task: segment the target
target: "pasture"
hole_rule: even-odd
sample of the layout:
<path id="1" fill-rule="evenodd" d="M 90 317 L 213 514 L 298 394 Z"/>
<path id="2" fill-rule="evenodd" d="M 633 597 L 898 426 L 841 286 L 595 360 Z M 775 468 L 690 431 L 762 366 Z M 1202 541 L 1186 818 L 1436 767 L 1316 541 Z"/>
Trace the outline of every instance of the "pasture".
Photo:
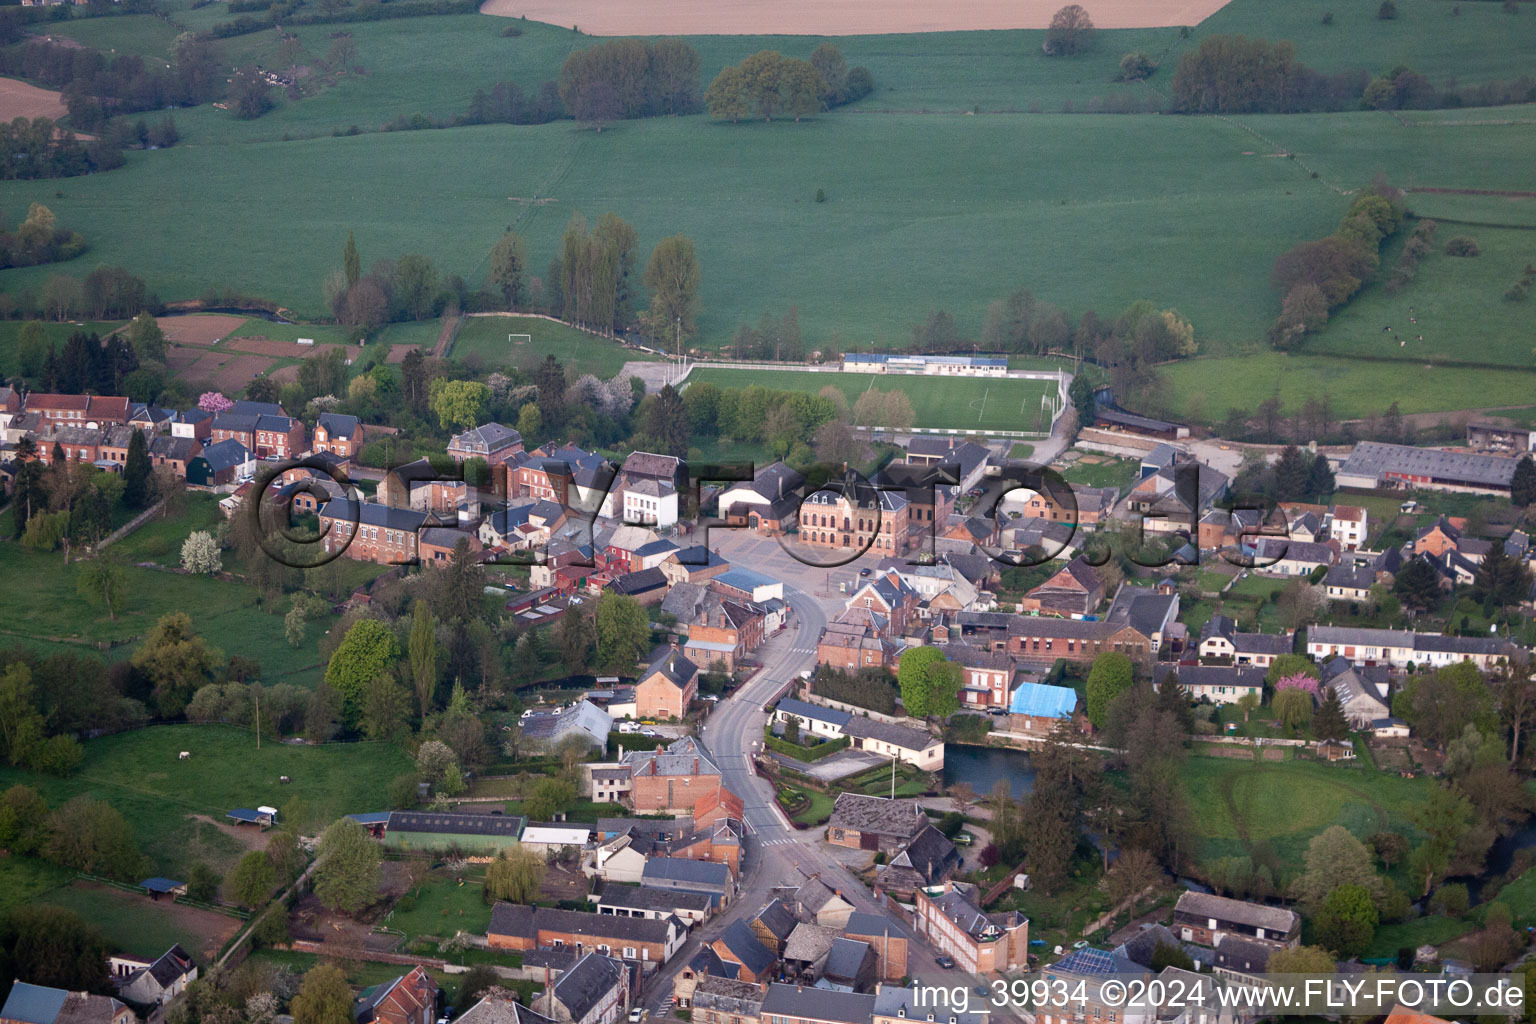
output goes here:
<path id="1" fill-rule="evenodd" d="M 695 117 L 614 125 L 600 134 L 566 123 L 529 127 L 493 126 L 245 145 L 234 162 L 221 147 L 185 146 L 132 156 L 122 170 L 73 180 L 53 208 L 64 223 L 90 223 L 94 260 L 134 265 L 160 295 L 175 297 L 230 283 L 284 302 L 301 315 L 321 315 L 319 282 L 338 265 L 347 230 L 355 230 L 364 263 L 418 250 L 473 283 L 484 281 L 490 248 L 509 225 L 525 235 L 532 267 L 545 266 L 572 214 L 620 213 L 636 225 L 642 254 L 668 233 L 694 238 L 702 266 L 700 345 L 723 346 L 738 324 L 795 307 L 811 344 L 904 346 L 913 325 L 938 306 L 952 311 L 965 333 L 979 332 L 987 303 L 1026 283 L 1042 299 L 1107 316 L 1144 297 L 1184 312 L 1208 350 L 1261 334 L 1273 314 L 1267 271 L 1278 249 L 1332 229 L 1345 202 L 1290 161 L 1263 156 L 1253 138 L 1227 122 L 1206 118 L 886 116 L 832 116 L 805 123 L 717 125 Z M 462 165 L 495 169 L 444 183 L 438 161 L 447 148 Z M 16 286 L 39 285 L 51 267 L 11 271 Z M 33 185 L 0 184 L 0 203 L 17 202 Z M 141 204 L 117 203 L 124 189 L 146 197 Z M 358 187 L 358 167 L 368 167 L 369 187 Z M 1149 258 L 1126 258 L 1127 245 Z"/>
<path id="2" fill-rule="evenodd" d="M 1190 7 L 1221 8 L 1186 39 L 1177 28 L 1110 28 L 1108 8 L 1088 5 L 1099 30 L 1089 51 L 1068 61 L 1044 57 L 1042 30 L 940 31 L 938 22 L 901 34 L 889 11 L 882 11 L 881 34 L 861 33 L 834 37 L 850 64 L 870 67 L 878 83 L 875 93 L 853 105 L 859 111 L 1057 111 L 1092 108 L 1102 101 L 1144 109 L 1147 103 L 1163 106 L 1178 57 L 1210 33 L 1233 32 L 1294 40 L 1301 61 L 1327 74 L 1357 69 L 1377 74 L 1404 63 L 1438 84 L 1451 77 L 1464 84 L 1516 77 L 1529 71 L 1528 55 L 1536 44 L 1536 24 L 1507 16 L 1497 4 L 1467 3 L 1455 18 L 1445 0 L 1399 0 L 1399 18 L 1386 23 L 1375 18 L 1375 8 L 1343 9 L 1328 0 L 1300 0 L 1279 6 L 1260 0 L 1198 0 Z M 463 113 L 475 91 L 506 80 L 532 96 L 542 82 L 556 78 L 567 53 L 598 41 L 586 33 L 598 23 L 586 18 L 577 21 L 584 31 L 573 33 L 567 20 L 552 25 L 476 14 L 413 19 L 409 25 L 389 21 L 348 24 L 367 76 L 345 76 L 331 84 L 307 79 L 308 96 L 296 102 L 278 96 L 279 109 L 255 121 L 242 121 L 209 106 L 175 113 L 184 136 L 199 143 L 309 137 L 350 130 L 373 131 L 402 114 L 448 119 Z M 761 48 L 806 58 L 825 36 L 805 34 L 813 19 L 803 19 L 796 34 L 694 34 L 687 38 L 702 56 L 702 82 Z M 270 29 L 220 42 L 229 65 L 278 66 L 276 32 Z M 313 66 L 329 50 L 331 26 L 284 26 L 301 40 L 300 66 Z M 1148 53 L 1162 69 L 1145 82 L 1117 83 L 1118 61 L 1129 50 Z M 175 15 L 190 30 L 205 30 L 231 17 L 222 5 L 212 4 Z M 128 39 L 144 56 L 161 56 L 164 51 L 148 26 Z M 1182 7 L 1176 0 L 1154 0 L 1147 7 Z M 668 30 L 654 23 L 640 32 L 651 36 Z M 1323 12 L 1334 11 L 1334 25 L 1321 25 Z M 509 26 L 522 31 L 515 39 L 501 36 Z M 138 20 L 117 18 L 103 27 Z"/>
<path id="3" fill-rule="evenodd" d="M 1182 769 L 1186 795 L 1194 814 L 1195 832 L 1201 843 L 1199 857 L 1206 862 L 1223 857 L 1244 855 L 1251 844 L 1262 839 L 1272 846 L 1284 864 L 1301 868 L 1308 844 L 1315 835 L 1334 825 L 1345 826 L 1361 840 L 1374 831 L 1389 830 L 1418 835 L 1409 818 L 1431 783 L 1425 780 L 1409 780 L 1354 762 L 1328 764 L 1310 761 L 1257 762 L 1222 758 L 1191 757 Z"/>
<path id="4" fill-rule="evenodd" d="M 265 740 L 258 751 L 253 733 L 224 725 L 162 725 L 85 741 L 85 760 L 74 775 L 64 779 L 35 775 L 7 766 L 0 770 L 0 789 L 20 782 L 34 787 L 55 807 L 82 793 L 108 801 L 127 818 L 154 874 L 183 879 L 194 861 L 204 860 L 223 873 L 251 846 L 265 847 L 259 832 L 224 823 L 229 809 L 267 804 L 280 807 L 298 797 L 309 807 L 304 832 L 312 835 L 343 814 L 384 808 L 387 782 L 410 769 L 410 758 L 393 746 L 366 742 L 313 746 Z M 177 757 L 184 749 L 193 755 L 185 761 Z M 293 781 L 288 785 L 278 784 L 284 774 Z"/>
<path id="5" fill-rule="evenodd" d="M 708 382 L 724 387 L 758 386 L 776 390 L 816 393 L 830 385 L 846 396 L 850 409 L 865 390 L 902 391 L 911 402 L 916 427 L 1049 432 L 1050 414 L 1041 410 L 1041 397 L 1048 394 L 1055 397 L 1055 381 L 1010 378 L 996 379 L 774 370 L 737 370 L 698 366 L 688 374 L 687 383 Z"/>
<path id="6" fill-rule="evenodd" d="M 115 620 L 77 592 L 78 562 L 65 566 L 61 554 L 32 552 L 15 542 L 0 543 L 0 578 L 7 580 L 8 607 L 0 635 L 0 646 L 21 643 L 48 651 L 67 649 L 114 659 L 128 656 L 161 616 L 172 611 L 186 611 L 197 631 L 226 654 L 246 654 L 261 662 L 264 682 L 275 683 L 319 663 L 318 637 L 331 618 L 325 615 L 311 622 L 311 640 L 297 649 L 285 642 L 283 619 L 287 602 L 263 608 L 258 591 L 242 582 L 164 572 L 130 563 L 123 569 L 127 583 Z M 147 535 L 137 545 L 124 541 L 125 558 L 152 552 L 165 564 L 178 565 L 180 545 L 192 528 L 184 522 L 146 524 Z M 337 590 L 351 579 L 348 566 L 308 570 L 315 587 L 334 576 Z M 225 570 L 238 571 L 232 560 Z"/>
<path id="7" fill-rule="evenodd" d="M 1394 400 L 1404 413 L 1429 413 L 1528 404 L 1536 388 L 1536 372 L 1509 369 L 1443 368 L 1400 361 L 1369 361 L 1304 353 L 1290 354 L 1255 348 L 1245 354 L 1193 359 L 1160 368 L 1170 388 L 1170 402 L 1176 415 L 1185 420 L 1219 422 L 1232 407 L 1250 412 L 1271 396 L 1280 397 L 1284 411 L 1296 412 L 1309 398 L 1329 397 L 1336 416 L 1348 419 L 1383 413 Z"/>
<path id="8" fill-rule="evenodd" d="M 528 371 L 552 354 L 577 374 L 591 374 L 606 380 L 618 374 L 626 362 L 654 360 L 648 353 L 626 348 L 615 341 L 599 337 L 558 322 L 539 317 L 492 314 L 466 317 L 449 352 L 450 357 L 465 361 L 477 360 L 485 369 L 513 366 Z M 529 335 L 512 340 L 511 335 Z"/>

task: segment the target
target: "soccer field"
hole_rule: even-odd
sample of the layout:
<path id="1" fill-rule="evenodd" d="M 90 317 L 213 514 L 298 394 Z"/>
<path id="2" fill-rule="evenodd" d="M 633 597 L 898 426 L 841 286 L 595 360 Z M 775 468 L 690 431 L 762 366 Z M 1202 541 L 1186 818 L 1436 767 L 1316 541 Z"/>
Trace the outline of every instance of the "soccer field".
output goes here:
<path id="1" fill-rule="evenodd" d="M 1055 381 L 1005 378 L 966 378 L 777 370 L 749 370 L 699 367 L 690 371 L 687 383 L 709 382 L 721 387 L 759 386 L 775 390 L 816 392 L 833 385 L 847 397 L 851 409 L 860 394 L 871 388 L 882 391 L 900 390 L 911 400 L 917 427 L 979 430 L 1030 431 L 1048 433 L 1052 413 L 1042 407 L 1042 396 L 1056 394 Z"/>

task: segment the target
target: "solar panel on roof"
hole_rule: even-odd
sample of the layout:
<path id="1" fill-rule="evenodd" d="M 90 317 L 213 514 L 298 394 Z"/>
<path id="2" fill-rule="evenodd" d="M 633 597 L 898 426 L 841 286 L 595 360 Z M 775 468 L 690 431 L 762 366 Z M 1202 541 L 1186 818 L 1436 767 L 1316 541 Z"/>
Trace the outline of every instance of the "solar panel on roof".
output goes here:
<path id="1" fill-rule="evenodd" d="M 1059 969 L 1088 974 L 1113 974 L 1115 969 L 1115 960 L 1110 952 L 1092 948 L 1086 948 L 1074 952 L 1056 965 Z"/>

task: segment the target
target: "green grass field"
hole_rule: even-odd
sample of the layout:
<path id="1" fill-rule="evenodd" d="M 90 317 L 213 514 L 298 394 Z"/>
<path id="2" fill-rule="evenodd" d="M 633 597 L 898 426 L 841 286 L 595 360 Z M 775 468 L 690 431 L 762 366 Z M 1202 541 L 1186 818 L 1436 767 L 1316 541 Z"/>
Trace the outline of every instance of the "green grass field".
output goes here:
<path id="1" fill-rule="evenodd" d="M 759 386 L 779 390 L 815 393 L 828 386 L 835 387 L 847 397 L 850 408 L 865 390 L 900 391 L 908 396 L 915 414 L 915 427 L 981 430 L 1049 431 L 1049 414 L 1041 412 L 1041 395 L 1055 394 L 1055 382 L 1029 379 L 984 379 L 872 374 L 804 372 L 788 370 L 740 370 L 699 367 L 690 372 L 687 383 L 710 382 L 722 387 Z"/>
<path id="2" fill-rule="evenodd" d="M 1263 762 L 1197 757 L 1188 760 L 1182 770 L 1188 799 L 1195 812 L 1195 828 L 1201 840 L 1201 860 L 1245 854 L 1247 844 L 1260 839 L 1270 842 L 1285 864 L 1301 865 L 1311 838 L 1332 825 L 1343 825 L 1361 838 L 1380 829 L 1414 830 L 1408 816 L 1423 798 L 1429 781 L 1407 780 L 1357 764 L 1329 764 L 1307 761 Z"/>
<path id="3" fill-rule="evenodd" d="M 300 648 L 291 647 L 284 639 L 283 617 L 287 601 L 272 609 L 258 606 L 259 593 L 241 583 L 165 572 L 129 564 L 124 570 L 128 582 L 115 619 L 77 593 L 78 562 L 66 567 L 60 553 L 40 554 L 8 541 L 0 543 L 0 576 L 8 580 L 8 611 L 0 630 L 0 644 L 25 643 L 47 653 L 67 649 L 114 659 L 127 656 L 161 616 L 172 611 L 186 611 L 197 631 L 227 655 L 241 654 L 256 658 L 262 665 L 264 682 L 275 683 L 319 663 L 318 637 L 331 620 L 327 615 L 311 622 L 310 639 Z M 146 524 L 144 536 L 130 535 L 122 550 L 124 558 L 178 565 L 180 545 L 193 527 L 210 528 L 215 516 L 208 501 L 190 502 L 188 520 Z M 313 586 L 335 574 L 343 583 L 353 585 L 378 567 L 354 568 L 348 559 L 338 559 L 333 565 L 310 571 Z M 231 560 L 224 569 L 240 571 Z"/>
<path id="4" fill-rule="evenodd" d="M 1280 396 L 1284 410 L 1296 411 L 1310 398 L 1330 397 L 1335 415 L 1348 419 L 1382 413 L 1395 400 L 1403 412 L 1438 412 L 1520 404 L 1536 392 L 1536 373 L 1512 369 L 1435 368 L 1400 362 L 1365 362 L 1335 357 L 1256 350 L 1246 355 L 1194 359 L 1160 368 L 1170 386 L 1172 407 L 1181 418 L 1197 421 L 1220 421 L 1231 407 L 1250 411 L 1272 396 Z"/>
<path id="5" fill-rule="evenodd" d="M 605 380 L 618 374 L 626 362 L 652 360 L 647 353 L 626 348 L 617 343 L 543 317 L 468 316 L 456 337 L 449 355 L 460 360 L 477 359 L 486 367 L 513 366 L 528 370 L 551 354 L 579 374 L 591 373 Z M 528 334 L 530 339 L 508 340 L 511 334 Z"/>
<path id="6" fill-rule="evenodd" d="M 167 725 L 85 741 L 85 760 L 76 774 L 66 779 L 32 775 L 10 767 L 0 768 L 0 789 L 21 782 L 37 788 L 54 807 L 83 792 L 108 801 L 125 815 L 155 873 L 180 878 L 199 858 L 224 871 L 245 851 L 241 843 L 197 815 L 222 823 L 230 808 L 269 803 L 277 807 L 298 796 L 309 804 L 314 829 L 344 814 L 384 807 L 387 782 L 410 767 L 409 758 L 395 747 L 373 743 L 329 744 L 317 747 L 265 741 L 258 751 L 253 733 L 218 725 Z M 177 759 L 182 749 L 193 753 L 187 761 Z M 290 785 L 278 784 L 283 774 L 293 779 Z"/>
<path id="7" fill-rule="evenodd" d="M 53 184 L 0 183 L 0 207 L 13 211 L 44 197 L 62 222 L 85 232 L 93 248 L 75 265 L 7 271 L 7 288 L 37 288 L 51 272 L 83 273 L 100 262 L 130 265 L 165 299 L 187 298 L 219 285 L 268 296 L 305 316 L 323 316 L 321 281 L 338 266 L 346 231 L 355 230 L 365 264 L 418 250 L 478 286 L 491 244 L 510 226 L 526 236 L 532 268 L 544 268 L 570 215 L 614 211 L 636 224 L 642 253 L 674 231 L 695 239 L 703 267 L 699 346 L 724 346 L 738 324 L 795 307 L 811 347 L 904 346 L 912 326 L 934 308 L 948 309 L 966 334 L 979 332 L 987 303 L 1022 285 L 1071 312 L 1111 316 L 1138 298 L 1177 308 L 1192 319 L 1204 358 L 1168 370 L 1178 413 L 1208 420 L 1266 398 L 1280 374 L 1261 337 L 1279 306 L 1266 278 L 1279 251 L 1332 230 L 1352 191 L 1380 172 L 1407 188 L 1520 189 L 1536 156 L 1533 108 L 1215 118 L 1062 115 L 1117 95 L 1139 103 L 1167 92 L 1176 58 L 1216 31 L 1293 39 L 1302 62 L 1327 73 L 1411 65 L 1439 85 L 1511 78 L 1528 70 L 1536 24 L 1481 2 L 1452 15 L 1443 0 L 1401 0 L 1395 22 L 1319 0 L 1235 0 L 1185 38 L 1175 29 L 1100 32 L 1090 53 L 1069 62 L 1042 57 L 1037 31 L 853 37 L 838 40 L 850 63 L 870 66 L 880 87 L 852 109 L 798 123 L 719 125 L 699 116 L 614 124 L 599 133 L 566 122 L 378 134 L 376 127 L 402 114 L 447 118 L 465 109 L 474 90 L 507 79 L 531 92 L 590 38 L 556 27 L 470 15 L 348 25 L 367 75 L 344 77 L 251 122 L 209 106 L 176 112 L 185 142 L 169 151 L 129 154 L 127 168 Z M 1378 354 L 1382 317 L 1410 303 L 1428 310 L 1425 351 L 1530 367 L 1528 309 L 1496 299 L 1528 254 L 1521 232 L 1487 229 L 1486 255 L 1461 267 L 1435 256 L 1408 290 L 1390 300 L 1372 285 L 1291 363 L 1281 389 L 1301 397 L 1329 389 L 1338 411 L 1368 412 L 1399 383 L 1403 411 L 1433 411 L 1512 399 L 1528 382 L 1494 380 L 1488 372 L 1402 376 L 1400 366 L 1345 365 L 1348 388 L 1317 353 Z M 175 28 L 204 29 L 229 16 L 221 5 L 175 10 L 171 22 L 140 16 L 61 22 L 62 34 L 158 58 Z M 1411 206 L 1431 217 L 1536 226 L 1536 201 L 1411 192 Z M 803 57 L 820 41 L 809 37 L 698 37 L 704 76 L 767 45 Z M 225 63 L 277 66 L 277 32 L 269 30 L 220 42 Z M 1135 48 L 1163 61 L 1147 83 L 1113 84 L 1118 55 Z M 332 26 L 297 26 L 304 65 L 324 57 Z M 380 341 L 430 342 L 424 324 L 390 327 Z M 496 350 L 497 338 L 471 334 L 461 351 Z M 444 156 L 475 172 L 443 177 Z"/>

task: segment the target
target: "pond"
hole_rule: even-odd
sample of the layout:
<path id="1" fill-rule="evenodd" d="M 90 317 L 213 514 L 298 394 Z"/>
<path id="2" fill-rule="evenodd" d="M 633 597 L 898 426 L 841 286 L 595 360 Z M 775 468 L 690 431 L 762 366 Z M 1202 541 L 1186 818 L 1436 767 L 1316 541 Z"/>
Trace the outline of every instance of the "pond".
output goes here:
<path id="1" fill-rule="evenodd" d="M 952 744 L 946 744 L 943 782 L 947 786 L 960 782 L 966 782 L 978 796 L 986 796 L 991 793 L 999 780 L 1007 780 L 1013 797 L 1020 798 L 1029 793 L 1034 779 L 1034 772 L 1027 751 Z"/>

